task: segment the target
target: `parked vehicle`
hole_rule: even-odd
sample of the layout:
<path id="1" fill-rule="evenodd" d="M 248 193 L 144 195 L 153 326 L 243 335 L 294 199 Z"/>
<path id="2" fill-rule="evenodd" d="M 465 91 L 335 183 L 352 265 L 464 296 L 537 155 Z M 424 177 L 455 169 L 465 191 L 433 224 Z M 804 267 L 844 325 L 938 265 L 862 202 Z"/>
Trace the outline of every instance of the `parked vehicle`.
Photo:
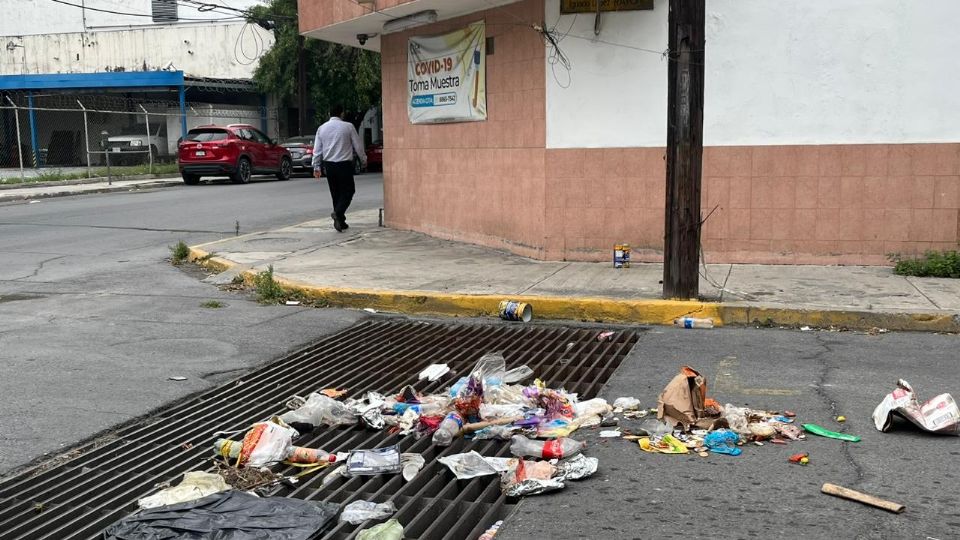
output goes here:
<path id="1" fill-rule="evenodd" d="M 314 141 L 314 136 L 299 136 L 289 138 L 280 144 L 290 152 L 293 163 L 293 170 L 299 172 L 312 172 L 312 164 Z"/>
<path id="2" fill-rule="evenodd" d="M 145 125 L 140 124 L 127 127 L 122 129 L 120 135 L 108 136 L 105 151 L 109 153 L 111 163 L 115 165 L 138 164 L 148 163 L 150 159 L 148 152 L 152 153 L 154 161 L 161 161 L 170 157 L 167 153 L 168 144 L 164 125 L 151 126 L 152 132 L 148 140 Z"/>
<path id="3" fill-rule="evenodd" d="M 366 148 L 367 166 L 367 171 L 383 171 L 383 158 L 382 153 L 383 147 L 381 143 L 368 144 Z"/>
<path id="4" fill-rule="evenodd" d="M 255 128 L 245 124 L 232 124 L 225 126 L 210 125 L 198 127 L 190 130 L 178 146 L 178 162 L 181 175 L 185 184 L 196 185 L 202 176 L 219 176 L 228 175 L 234 183 L 247 183 L 253 174 L 275 174 L 279 180 L 286 180 L 290 178 L 293 162 L 290 152 Z"/>

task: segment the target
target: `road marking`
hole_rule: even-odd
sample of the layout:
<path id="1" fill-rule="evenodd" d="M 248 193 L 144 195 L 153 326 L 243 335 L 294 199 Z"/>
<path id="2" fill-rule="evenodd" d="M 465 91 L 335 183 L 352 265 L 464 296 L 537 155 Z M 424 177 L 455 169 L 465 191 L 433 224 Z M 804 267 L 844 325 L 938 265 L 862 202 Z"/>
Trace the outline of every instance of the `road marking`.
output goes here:
<path id="1" fill-rule="evenodd" d="M 713 388 L 714 392 L 722 392 L 726 393 L 756 396 L 792 396 L 801 394 L 798 390 L 779 388 L 746 388 L 741 386 L 739 379 L 736 375 L 736 368 L 740 365 L 736 356 L 728 356 L 719 362 L 717 374 L 714 379 Z"/>

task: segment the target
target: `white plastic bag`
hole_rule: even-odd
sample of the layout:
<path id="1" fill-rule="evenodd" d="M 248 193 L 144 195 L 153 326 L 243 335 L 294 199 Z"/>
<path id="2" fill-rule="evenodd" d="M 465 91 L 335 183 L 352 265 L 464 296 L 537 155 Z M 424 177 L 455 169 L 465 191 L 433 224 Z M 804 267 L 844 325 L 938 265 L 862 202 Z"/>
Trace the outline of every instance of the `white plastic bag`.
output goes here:
<path id="1" fill-rule="evenodd" d="M 183 474 L 183 480 L 176 486 L 167 488 L 150 496 L 139 499 L 138 504 L 141 509 L 152 508 L 196 500 L 208 495 L 231 489 L 231 486 L 227 484 L 221 475 L 199 471 L 191 471 Z"/>
<path id="2" fill-rule="evenodd" d="M 612 411 L 612 407 L 608 404 L 606 400 L 601 398 L 595 398 L 590 400 L 585 401 L 573 404 L 573 407 L 576 417 L 582 417 L 595 415 L 602 416 Z"/>
<path id="3" fill-rule="evenodd" d="M 394 503 L 391 500 L 380 504 L 368 501 L 362 501 L 358 500 L 350 503 L 344 507 L 340 517 L 341 521 L 356 525 L 368 520 L 385 518 L 394 514 L 397 510 Z"/>
<path id="4" fill-rule="evenodd" d="M 634 397 L 619 397 L 614 401 L 613 406 L 615 408 L 619 408 L 625 410 L 638 410 L 641 408 L 641 404 L 640 400 Z"/>
<path id="5" fill-rule="evenodd" d="M 356 416 L 345 404 L 322 394 L 316 393 L 311 393 L 304 404 L 295 410 L 280 415 L 280 419 L 287 424 L 300 423 L 318 426 L 323 424 L 334 425 L 348 425 L 356 423 Z"/>
<path id="6" fill-rule="evenodd" d="M 438 459 L 439 462 L 445 465 L 454 473 L 458 480 L 464 480 L 480 476 L 491 475 L 505 470 L 506 462 L 510 458 L 489 458 L 482 456 L 475 451 L 447 456 Z"/>

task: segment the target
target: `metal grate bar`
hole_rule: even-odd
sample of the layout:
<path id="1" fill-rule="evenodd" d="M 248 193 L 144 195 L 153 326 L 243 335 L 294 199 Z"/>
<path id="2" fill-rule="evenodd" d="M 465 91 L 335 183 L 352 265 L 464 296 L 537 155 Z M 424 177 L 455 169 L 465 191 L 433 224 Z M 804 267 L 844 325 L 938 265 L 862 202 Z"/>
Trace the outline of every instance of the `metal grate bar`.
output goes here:
<path id="1" fill-rule="evenodd" d="M 455 378 L 418 382 L 417 375 L 428 363 L 447 363 L 458 377 L 466 374 L 484 353 L 502 351 L 510 368 L 526 364 L 551 387 L 563 387 L 585 399 L 592 398 L 638 340 L 635 331 L 618 331 L 610 341 L 597 342 L 595 329 L 560 326 L 481 324 L 452 324 L 390 319 L 366 321 L 294 352 L 235 381 L 221 385 L 147 419 L 117 430 L 113 439 L 90 445 L 76 459 L 42 470 L 29 471 L 0 482 L 0 539 L 65 539 L 96 538 L 110 524 L 136 510 L 136 500 L 155 491 L 158 483 L 174 481 L 185 471 L 208 468 L 214 431 L 241 430 L 282 411 L 285 399 L 327 387 L 348 388 L 354 397 L 371 390 L 394 394 L 407 384 L 426 394 L 444 391 Z M 436 458 L 473 450 L 485 455 L 509 456 L 508 446 L 498 441 L 457 440 L 447 448 L 434 447 L 428 438 L 417 440 L 355 426 L 319 430 L 303 435 L 296 443 L 333 452 L 398 444 L 402 452 L 418 452 L 427 460 L 423 470 L 409 483 L 399 475 L 340 478 L 320 487 L 328 469 L 305 478 L 295 487 L 275 487 L 273 495 L 346 504 L 354 500 L 393 501 L 408 539 L 472 539 L 512 510 L 514 503 L 501 495 L 496 477 L 482 477 L 459 482 Z M 349 539 L 368 524 L 333 523 L 320 537 L 332 540 Z"/>

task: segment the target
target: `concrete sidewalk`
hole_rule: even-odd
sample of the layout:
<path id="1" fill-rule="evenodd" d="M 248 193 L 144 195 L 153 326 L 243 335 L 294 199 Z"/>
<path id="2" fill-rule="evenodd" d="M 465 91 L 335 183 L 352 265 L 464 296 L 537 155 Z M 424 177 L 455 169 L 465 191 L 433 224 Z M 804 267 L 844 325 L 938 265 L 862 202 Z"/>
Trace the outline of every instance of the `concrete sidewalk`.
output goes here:
<path id="1" fill-rule="evenodd" d="M 71 180 L 59 182 L 52 182 L 17 184 L 0 184 L 0 203 L 4 202 L 26 200 L 94 193 L 100 193 L 182 185 L 182 179 L 175 175 L 140 175 L 120 180 L 115 179 L 109 184 L 106 178 L 98 178 Z"/>
<path id="2" fill-rule="evenodd" d="M 417 233 L 378 227 L 376 210 L 350 214 L 351 227 L 345 234 L 334 231 L 328 218 L 272 231 L 251 234 L 192 247 L 192 257 L 219 270 L 232 269 L 229 275 L 242 274 L 248 279 L 271 265 L 280 284 L 299 290 L 324 304 L 399 312 L 467 316 L 496 315 L 498 301 L 508 298 L 531 302 L 537 318 L 665 324 L 682 315 L 709 317 L 719 324 L 871 328 L 960 332 L 960 280 L 902 277 L 883 267 L 795 266 L 711 264 L 701 270 L 701 301 L 660 301 L 662 265 L 641 263 L 627 269 L 614 269 L 611 263 L 543 262 L 481 247 L 442 240 Z"/>

